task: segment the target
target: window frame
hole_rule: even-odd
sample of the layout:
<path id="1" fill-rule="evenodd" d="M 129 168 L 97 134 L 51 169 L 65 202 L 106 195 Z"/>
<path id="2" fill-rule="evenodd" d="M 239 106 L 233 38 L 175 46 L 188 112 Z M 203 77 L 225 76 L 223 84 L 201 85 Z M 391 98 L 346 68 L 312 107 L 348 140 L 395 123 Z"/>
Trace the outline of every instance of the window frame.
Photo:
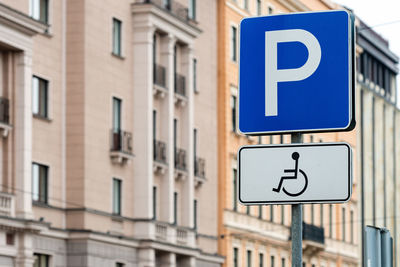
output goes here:
<path id="1" fill-rule="evenodd" d="M 197 11 L 196 6 L 196 0 L 188 0 L 189 4 L 188 2 L 188 18 L 195 21 L 196 19 L 196 14 L 197 16 L 196 11 Z"/>
<path id="2" fill-rule="evenodd" d="M 49 24 L 49 18 L 50 4 L 50 0 L 30 0 L 29 3 L 29 16 L 33 19 L 46 24 Z M 42 2 L 43 3 L 45 3 L 45 7 L 44 10 L 42 10 Z M 45 13 L 43 15 L 42 11 Z"/>
<path id="3" fill-rule="evenodd" d="M 122 214 L 122 179 L 117 178 L 113 177 L 112 182 L 112 214 L 117 216 L 121 216 Z M 117 189 L 118 193 L 118 195 L 115 194 Z M 118 184 L 117 188 L 114 187 Z"/>
<path id="4" fill-rule="evenodd" d="M 118 57 L 122 57 L 122 21 L 114 17 L 112 19 L 112 54 Z M 116 31 L 117 29 L 117 33 Z"/>
<path id="5" fill-rule="evenodd" d="M 41 258 L 44 257 L 45 261 L 45 265 L 46 267 L 50 267 L 51 265 L 51 255 L 40 253 L 34 253 L 33 256 L 34 256 L 34 260 L 33 267 L 41 267 L 42 265 Z M 36 265 L 36 259 L 40 260 L 39 261 Z"/>
<path id="6" fill-rule="evenodd" d="M 32 183 L 32 201 L 39 203 L 48 204 L 49 194 L 49 166 L 35 162 L 32 162 L 32 171 L 31 175 Z M 37 176 L 35 172 L 35 171 L 37 170 Z M 44 192 L 41 191 L 44 190 Z"/>
<path id="7" fill-rule="evenodd" d="M 237 63 L 238 59 L 237 57 L 238 51 L 238 39 L 237 41 L 238 33 L 238 27 L 235 25 L 231 24 L 230 27 L 230 58 L 232 62 Z"/>
<path id="8" fill-rule="evenodd" d="M 32 85 L 31 84 L 32 92 L 32 114 L 36 117 L 48 119 L 49 117 L 49 81 L 36 75 L 32 75 L 32 81 L 31 79 Z"/>

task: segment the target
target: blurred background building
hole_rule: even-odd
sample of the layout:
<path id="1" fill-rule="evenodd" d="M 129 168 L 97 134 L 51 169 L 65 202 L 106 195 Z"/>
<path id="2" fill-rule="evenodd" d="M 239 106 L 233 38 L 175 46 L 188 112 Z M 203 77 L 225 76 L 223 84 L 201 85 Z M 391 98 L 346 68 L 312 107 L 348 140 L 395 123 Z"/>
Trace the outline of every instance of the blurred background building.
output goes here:
<path id="1" fill-rule="evenodd" d="M 1 0 L 0 5 L 0 114 L 2 134 L 1 140 L 0 247 L 0 266 L 220 266 L 223 260 L 217 253 L 217 101 L 217 52 L 216 48 L 217 28 L 216 2 L 211 0 L 194 1 L 128 0 L 115 1 L 77 0 Z"/>
<path id="2" fill-rule="evenodd" d="M 238 51 L 239 25 L 242 18 L 250 16 L 271 15 L 293 12 L 302 12 L 343 8 L 329 1 L 321 0 L 309 0 L 305 1 L 289 0 L 256 1 L 240 0 L 220 0 L 218 4 L 218 38 L 220 46 L 218 51 L 219 89 L 218 98 L 219 170 L 219 206 L 220 232 L 219 252 L 227 258 L 223 266 L 277 266 L 282 267 L 291 266 L 291 239 L 290 235 L 291 215 L 291 205 L 272 205 L 245 207 L 239 204 L 236 198 L 238 187 L 237 151 L 241 145 L 268 144 L 282 144 L 291 142 L 290 135 L 281 135 L 258 137 L 246 137 L 238 133 L 237 109 L 238 87 Z M 359 266 L 360 262 L 358 217 L 357 204 L 359 200 L 357 192 L 358 184 L 358 176 L 354 175 L 353 198 L 346 204 L 311 204 L 303 205 L 303 267 Z M 304 142 L 328 142 L 347 141 L 356 151 L 356 130 L 348 133 L 306 134 L 302 137 Z"/>

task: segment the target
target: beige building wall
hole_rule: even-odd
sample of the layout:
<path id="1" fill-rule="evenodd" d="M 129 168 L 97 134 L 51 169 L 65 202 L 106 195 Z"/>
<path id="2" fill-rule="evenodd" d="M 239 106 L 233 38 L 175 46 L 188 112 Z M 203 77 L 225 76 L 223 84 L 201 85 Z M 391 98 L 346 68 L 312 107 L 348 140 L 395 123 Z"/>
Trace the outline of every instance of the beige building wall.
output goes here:
<path id="1" fill-rule="evenodd" d="M 217 10 L 215 1 L 196 1 L 195 18 L 190 18 L 188 13 L 189 1 L 171 1 L 171 7 L 163 6 L 163 1 L 126 0 L 122 1 L 68 0 L 37 1 L 48 4 L 47 24 L 30 18 L 33 1 L 0 1 L 0 69 L 1 95 L 9 100 L 10 121 L 0 123 L 4 135 L 1 145 L 2 190 L 0 194 L 2 218 L 0 224 L 0 266 L 30 266 L 41 257 L 48 259 L 50 266 L 114 266 L 118 263 L 129 266 L 220 266 L 224 259 L 217 252 L 217 128 L 216 124 L 217 110 Z M 32 75 L 47 81 L 47 116 L 32 115 Z M 47 195 L 44 200 L 32 201 L 34 184 L 32 163 L 47 167 Z M 121 100 L 121 124 L 117 136 L 113 128 L 113 97 Z M 121 187 L 121 212 L 117 214 L 113 208 L 113 178 L 120 180 Z M 121 23 L 121 53 L 113 53 L 113 19 Z M 153 62 L 153 35 L 156 35 L 156 58 Z M 154 67 L 153 63 L 159 64 L 164 74 Z M 178 121 L 176 135 L 174 133 L 174 119 Z"/>

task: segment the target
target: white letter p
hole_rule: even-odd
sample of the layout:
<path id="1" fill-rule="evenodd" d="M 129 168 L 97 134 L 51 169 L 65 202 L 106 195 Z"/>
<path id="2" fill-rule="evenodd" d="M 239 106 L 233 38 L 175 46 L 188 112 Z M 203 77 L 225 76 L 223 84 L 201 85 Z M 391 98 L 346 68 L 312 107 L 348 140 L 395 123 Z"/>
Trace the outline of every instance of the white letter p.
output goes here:
<path id="1" fill-rule="evenodd" d="M 314 73 L 319 65 L 321 57 L 321 49 L 318 41 L 312 33 L 301 29 L 293 29 L 289 30 L 265 31 L 265 116 L 278 116 L 278 107 L 277 86 L 278 82 L 293 81 L 299 81 L 307 78 Z M 288 69 L 278 69 L 277 52 L 277 44 L 281 42 L 299 42 L 305 45 L 308 51 L 308 58 L 304 65 L 298 68 Z"/>

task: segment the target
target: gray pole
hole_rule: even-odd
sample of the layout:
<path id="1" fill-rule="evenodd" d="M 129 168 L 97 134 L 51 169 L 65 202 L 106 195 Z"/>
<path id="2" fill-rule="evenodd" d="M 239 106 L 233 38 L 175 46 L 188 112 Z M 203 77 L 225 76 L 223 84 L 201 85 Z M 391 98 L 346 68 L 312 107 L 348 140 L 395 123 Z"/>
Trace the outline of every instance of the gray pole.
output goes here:
<path id="1" fill-rule="evenodd" d="M 293 204 L 291 209 L 292 211 L 291 234 L 292 244 L 292 267 L 302 267 L 302 204 Z M 302 134 L 298 133 L 293 133 L 295 134 L 291 134 L 291 143 L 302 143 Z"/>

